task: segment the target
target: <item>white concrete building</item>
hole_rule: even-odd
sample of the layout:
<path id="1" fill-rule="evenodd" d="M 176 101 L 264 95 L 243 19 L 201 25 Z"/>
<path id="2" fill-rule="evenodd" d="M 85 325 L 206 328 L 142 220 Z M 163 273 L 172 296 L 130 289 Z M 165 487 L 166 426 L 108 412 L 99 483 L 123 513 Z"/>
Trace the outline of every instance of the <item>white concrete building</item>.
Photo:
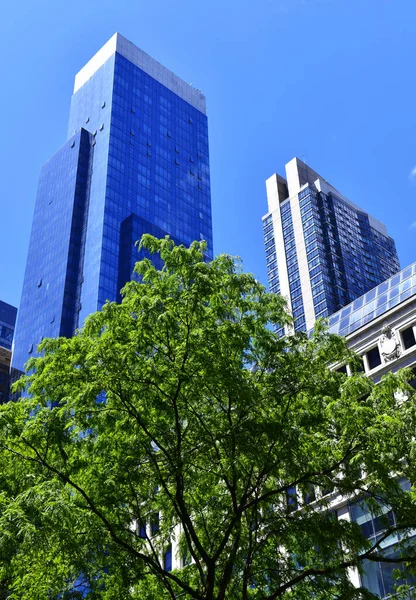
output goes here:
<path id="1" fill-rule="evenodd" d="M 409 367 L 415 370 L 414 386 L 416 389 L 416 262 L 395 275 L 342 309 L 330 317 L 330 332 L 345 335 L 349 346 L 362 357 L 363 371 L 376 382 L 386 373 L 395 372 L 402 367 Z M 383 599 L 390 598 L 393 591 L 394 579 L 392 573 L 399 566 L 386 563 L 378 563 L 367 561 L 365 565 L 366 572 L 361 578 L 357 570 L 351 570 L 350 575 L 356 586 L 362 585 Z M 371 514 L 365 512 L 356 504 L 350 503 L 349 498 L 337 497 L 331 498 L 331 509 L 337 512 L 339 518 L 356 521 L 368 532 L 371 539 L 375 539 L 378 533 Z M 390 538 L 383 547 L 388 556 L 394 556 L 395 548 L 395 538 Z M 346 365 L 338 367 L 349 374 L 351 368 Z M 409 487 L 408 481 L 402 480 L 401 485 Z M 416 581 L 408 580 L 409 584 L 416 585 Z M 393 512 L 391 518 L 395 518 Z"/>

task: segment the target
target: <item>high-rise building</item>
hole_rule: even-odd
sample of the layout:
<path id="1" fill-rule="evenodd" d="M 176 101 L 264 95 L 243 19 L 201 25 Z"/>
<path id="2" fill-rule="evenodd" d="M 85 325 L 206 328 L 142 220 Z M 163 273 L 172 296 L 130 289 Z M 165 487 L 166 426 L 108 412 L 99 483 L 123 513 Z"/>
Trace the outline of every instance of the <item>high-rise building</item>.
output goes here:
<path id="1" fill-rule="evenodd" d="M 264 238 L 270 291 L 281 294 L 286 297 L 293 316 L 296 330 L 311 330 L 317 317 L 327 317 L 399 271 L 400 267 L 394 241 L 389 237 L 385 226 L 346 198 L 307 165 L 295 157 L 285 166 L 286 179 L 274 173 L 266 182 L 268 205 L 268 212 L 263 218 Z"/>
<path id="2" fill-rule="evenodd" d="M 0 300 L 0 403 L 7 401 L 9 390 L 9 374 L 11 358 L 11 352 L 16 318 L 17 310 L 16 308 Z"/>
<path id="3" fill-rule="evenodd" d="M 88 315 L 100 308 L 106 300 L 117 301 L 122 286 L 131 278 L 134 265 L 139 257 L 135 243 L 146 232 L 159 237 L 169 235 L 177 242 L 188 245 L 195 239 L 208 241 L 208 258 L 212 256 L 212 233 L 207 120 L 205 98 L 201 91 L 186 83 L 119 34 L 115 34 L 81 70 L 76 76 L 71 105 L 67 141 L 41 170 L 13 355 L 13 367 L 20 371 L 43 337 L 72 336 Z"/>

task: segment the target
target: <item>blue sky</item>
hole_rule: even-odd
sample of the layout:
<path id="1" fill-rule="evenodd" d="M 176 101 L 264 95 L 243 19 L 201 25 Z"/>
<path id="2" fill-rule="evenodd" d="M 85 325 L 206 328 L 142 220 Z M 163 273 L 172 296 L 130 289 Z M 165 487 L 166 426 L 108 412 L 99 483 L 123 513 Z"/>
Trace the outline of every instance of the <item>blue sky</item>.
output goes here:
<path id="1" fill-rule="evenodd" d="M 2 4 L 0 26 L 0 53 L 2 57 L 0 107 L 1 142 L 0 147 L 0 300 L 19 305 L 38 178 L 40 166 L 65 142 L 73 77 L 116 30 L 206 94 L 209 120 L 212 196 L 215 253 L 225 252 L 242 257 L 245 269 L 267 283 L 260 217 L 267 212 L 264 180 L 274 172 L 284 173 L 284 164 L 297 155 L 354 202 L 384 222 L 396 242 L 402 267 L 416 260 L 416 82 L 415 77 L 416 39 L 416 2 L 412 0 L 212 0 L 208 2 L 183 0 L 71 0 L 22 0 L 15 3 L 7 0 Z"/>

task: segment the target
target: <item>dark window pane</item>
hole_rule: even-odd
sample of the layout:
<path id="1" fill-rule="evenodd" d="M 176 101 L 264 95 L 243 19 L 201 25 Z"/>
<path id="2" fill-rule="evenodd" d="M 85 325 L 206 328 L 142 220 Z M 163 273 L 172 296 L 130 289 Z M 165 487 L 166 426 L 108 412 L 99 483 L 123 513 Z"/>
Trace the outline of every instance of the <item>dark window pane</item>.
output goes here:
<path id="1" fill-rule="evenodd" d="M 287 501 L 287 505 L 289 509 L 290 510 L 296 510 L 298 506 L 297 499 L 296 486 L 292 486 L 287 489 L 286 493 Z"/>
<path id="2" fill-rule="evenodd" d="M 351 369 L 353 373 L 365 372 L 364 365 L 363 361 L 360 357 L 359 361 L 351 365 Z"/>
<path id="3" fill-rule="evenodd" d="M 155 513 L 152 515 L 151 524 L 151 529 L 152 535 L 153 535 L 159 531 L 159 513 Z"/>
<path id="4" fill-rule="evenodd" d="M 146 534 L 146 523 L 142 522 L 139 526 L 139 537 L 145 539 L 146 539 L 147 535 Z"/>
<path id="5" fill-rule="evenodd" d="M 388 527 L 394 525 L 394 518 L 393 513 L 394 512 L 390 511 L 385 515 L 374 517 L 373 521 L 375 533 L 377 534 L 383 531 Z"/>
<path id="6" fill-rule="evenodd" d="M 373 520 L 369 520 L 364 522 L 360 525 L 361 532 L 365 538 L 368 538 L 374 535 Z"/>
<path id="7" fill-rule="evenodd" d="M 370 370 L 375 368 L 381 364 L 381 359 L 378 347 L 375 347 L 367 352 L 367 357 Z"/>
<path id="8" fill-rule="evenodd" d="M 172 548 L 173 547 L 169 546 L 164 555 L 164 567 L 165 571 L 171 571 L 172 569 Z"/>
<path id="9" fill-rule="evenodd" d="M 413 329 L 414 328 L 410 327 L 401 332 L 404 348 L 407 349 L 415 345 L 416 345 L 416 341 Z"/>
<path id="10" fill-rule="evenodd" d="M 315 486 L 311 484 L 310 484 L 306 493 L 305 494 L 304 499 L 306 504 L 308 504 L 314 501 L 315 501 L 316 497 L 315 492 Z"/>

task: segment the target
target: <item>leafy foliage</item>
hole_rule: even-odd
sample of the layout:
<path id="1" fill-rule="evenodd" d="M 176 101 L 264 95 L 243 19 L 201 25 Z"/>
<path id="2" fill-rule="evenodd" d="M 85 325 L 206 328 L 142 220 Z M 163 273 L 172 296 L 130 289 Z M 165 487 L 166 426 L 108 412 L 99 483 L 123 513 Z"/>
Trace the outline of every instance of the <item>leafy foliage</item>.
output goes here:
<path id="1" fill-rule="evenodd" d="M 54 598 L 146 599 L 181 598 L 201 600 L 237 599 L 241 600 L 371 598 L 367 591 L 353 589 L 347 571 L 364 560 L 383 560 L 382 541 L 396 531 L 404 541 L 416 526 L 415 493 L 401 488 L 393 474 L 415 481 L 415 402 L 407 371 L 388 375 L 377 387 L 361 373 L 348 377 L 327 366 L 356 360 L 342 339 L 330 334 L 320 322 L 309 340 L 303 333 L 281 338 L 273 332 L 270 323 L 290 324 L 283 299 L 267 292 L 251 275 L 242 273 L 234 259 L 223 255 L 208 263 L 203 259 L 204 245 L 196 242 L 188 249 L 146 235 L 141 242 L 148 251 L 160 254 L 165 267 L 158 271 L 147 258 L 135 266 L 140 279 L 124 286 L 122 304 L 108 303 L 71 339 L 44 340 L 17 387 L 30 393 L 0 408 L 0 597 L 13 599 Z M 330 503 L 334 494 L 350 500 L 363 498 L 377 515 L 387 506 L 394 508 L 398 520 L 394 526 L 386 521 L 383 535 L 375 545 L 364 539 L 358 525 L 333 516 Z M 169 571 L 162 557 L 171 545 L 175 568 Z M 409 569 L 415 562 L 414 552 L 401 541 Z M 288 491 L 297 488 L 297 504 L 287 502 Z M 407 402 L 398 401 L 398 389 L 407 396 Z"/>

